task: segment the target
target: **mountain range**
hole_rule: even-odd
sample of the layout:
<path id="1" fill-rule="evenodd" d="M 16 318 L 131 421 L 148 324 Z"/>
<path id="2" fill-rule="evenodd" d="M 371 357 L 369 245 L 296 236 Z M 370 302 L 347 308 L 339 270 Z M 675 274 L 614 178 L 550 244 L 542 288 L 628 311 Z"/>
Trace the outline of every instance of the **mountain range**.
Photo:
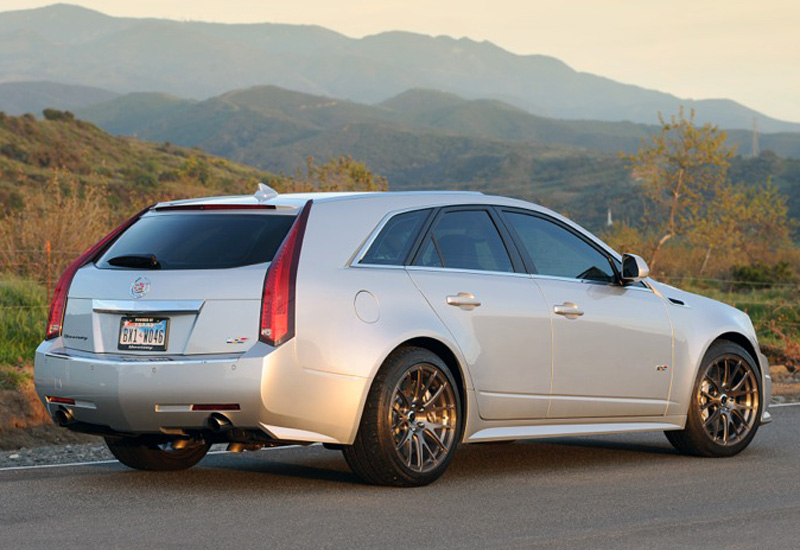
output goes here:
<path id="1" fill-rule="evenodd" d="M 698 122 L 710 121 L 726 129 L 750 129 L 755 118 L 761 132 L 799 132 L 800 124 L 773 119 L 737 103 L 726 99 L 692 100 L 574 70 L 560 60 L 542 55 L 516 55 L 489 42 L 400 32 L 387 32 L 356 39 L 316 26 L 269 24 L 226 24 L 112 17 L 87 9 L 60 3 L 40 9 L 0 12 L 0 82 L 47 81 L 95 87 L 117 93 L 155 91 L 201 100 L 232 90 L 267 84 L 317 95 L 347 99 L 362 103 L 377 104 L 408 90 L 418 88 L 442 90 L 469 99 L 495 99 L 542 117 L 576 120 L 626 121 L 655 124 L 658 112 L 674 114 L 680 106 L 696 110 Z"/>

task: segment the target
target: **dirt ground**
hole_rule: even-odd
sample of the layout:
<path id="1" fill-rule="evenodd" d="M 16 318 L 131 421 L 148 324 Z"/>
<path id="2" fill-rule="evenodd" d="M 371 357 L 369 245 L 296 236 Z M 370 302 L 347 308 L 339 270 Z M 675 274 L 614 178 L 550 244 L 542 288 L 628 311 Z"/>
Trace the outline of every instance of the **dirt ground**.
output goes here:
<path id="1" fill-rule="evenodd" d="M 28 383 L 22 390 L 0 390 L 0 450 L 9 450 L 27 447 L 61 444 L 86 443 L 100 441 L 98 437 L 74 433 L 54 425 L 35 392 L 32 383 Z"/>

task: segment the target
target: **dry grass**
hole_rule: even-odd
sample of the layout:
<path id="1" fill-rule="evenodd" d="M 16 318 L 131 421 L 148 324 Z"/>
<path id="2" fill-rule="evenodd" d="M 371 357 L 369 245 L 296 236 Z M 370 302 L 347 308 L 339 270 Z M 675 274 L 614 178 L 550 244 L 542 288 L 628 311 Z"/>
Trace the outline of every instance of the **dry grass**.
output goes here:
<path id="1" fill-rule="evenodd" d="M 104 187 L 81 185 L 72 174 L 60 170 L 54 170 L 49 180 L 42 184 L 33 184 L 24 189 L 22 197 L 23 204 L 20 209 L 0 219 L 0 270 L 46 283 L 57 277 L 72 260 L 110 229 L 112 224 L 107 202 L 107 194 Z"/>

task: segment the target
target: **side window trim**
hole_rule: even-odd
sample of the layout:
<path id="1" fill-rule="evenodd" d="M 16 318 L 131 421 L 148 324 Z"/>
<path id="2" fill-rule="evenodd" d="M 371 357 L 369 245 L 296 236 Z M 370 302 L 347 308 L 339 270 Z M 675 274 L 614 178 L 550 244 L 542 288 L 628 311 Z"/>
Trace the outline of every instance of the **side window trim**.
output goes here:
<path id="1" fill-rule="evenodd" d="M 405 267 L 411 265 L 416 258 L 428 233 L 435 222 L 439 217 L 441 208 L 431 208 L 429 213 L 426 219 L 422 225 L 401 265 Z"/>
<path id="2" fill-rule="evenodd" d="M 494 226 L 509 257 L 513 269 L 512 273 L 527 273 L 522 258 L 503 221 L 494 210 L 493 205 L 471 204 L 469 205 L 462 205 L 446 206 L 438 208 L 433 216 L 431 216 L 414 245 L 406 263 L 406 267 L 420 267 L 414 265 L 422 252 L 423 245 L 442 216 L 448 212 L 461 211 L 483 211 L 488 214 Z M 506 273 L 504 272 L 491 272 L 495 273 Z"/>
<path id="3" fill-rule="evenodd" d="M 504 224 L 511 235 L 525 263 L 529 273 L 532 275 L 539 275 L 534 262 L 523 245 L 519 236 L 505 215 L 506 212 L 533 216 L 554 224 L 563 229 L 589 246 L 603 256 L 609 264 L 614 274 L 616 281 L 613 283 L 605 283 L 598 281 L 588 281 L 590 282 L 608 285 L 619 285 L 621 280 L 619 271 L 613 258 L 608 252 L 567 225 L 554 218 L 544 213 L 519 208 L 501 207 L 502 219 Z M 586 282 L 585 280 L 579 279 L 574 279 L 577 281 Z M 544 277 L 547 275 L 540 275 Z"/>

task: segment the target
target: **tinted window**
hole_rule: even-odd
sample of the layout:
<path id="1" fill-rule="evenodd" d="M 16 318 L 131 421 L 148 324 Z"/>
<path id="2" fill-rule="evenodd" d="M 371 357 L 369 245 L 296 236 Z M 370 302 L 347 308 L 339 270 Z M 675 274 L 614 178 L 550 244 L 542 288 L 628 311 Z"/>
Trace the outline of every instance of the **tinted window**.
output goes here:
<path id="1" fill-rule="evenodd" d="M 96 264 L 101 268 L 121 269 L 107 263 L 114 258 L 130 255 L 155 255 L 162 269 L 172 270 L 187 269 L 213 269 L 237 267 L 270 261 L 294 221 L 294 216 L 250 214 L 202 214 L 164 214 L 144 217 L 122 234 Z"/>
<path id="2" fill-rule="evenodd" d="M 430 213 L 430 209 L 397 214 L 389 220 L 381 231 L 360 263 L 384 265 L 403 265 L 418 233 Z"/>
<path id="3" fill-rule="evenodd" d="M 520 213 L 506 212 L 506 217 L 516 232 L 535 267 L 538 274 L 588 280 L 615 282 L 614 272 L 606 256 L 577 236 L 561 226 L 539 217 Z"/>
<path id="4" fill-rule="evenodd" d="M 415 264 L 421 266 L 512 272 L 513 268 L 508 254 L 500 236 L 488 212 L 481 210 L 475 211 L 453 211 L 444 213 L 438 220 L 430 235 L 426 239 Z"/>

